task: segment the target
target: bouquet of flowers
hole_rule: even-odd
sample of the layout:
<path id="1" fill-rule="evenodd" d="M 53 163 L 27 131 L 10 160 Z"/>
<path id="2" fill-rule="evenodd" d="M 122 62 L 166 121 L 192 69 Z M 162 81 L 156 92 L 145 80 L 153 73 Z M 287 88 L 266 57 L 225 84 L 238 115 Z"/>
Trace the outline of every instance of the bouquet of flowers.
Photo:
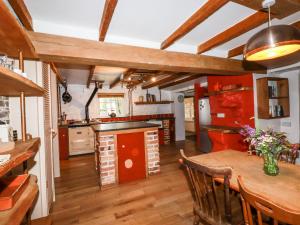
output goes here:
<path id="1" fill-rule="evenodd" d="M 264 161 L 264 170 L 266 174 L 271 175 L 278 175 L 279 171 L 277 160 L 281 155 L 282 152 L 287 152 L 291 154 L 297 153 L 297 149 L 291 145 L 286 136 L 284 132 L 277 132 L 271 129 L 264 130 L 258 129 L 253 128 L 247 125 L 240 130 L 240 134 L 245 137 L 244 141 L 249 143 L 249 148 L 250 152 L 255 151 L 256 155 L 263 157 Z"/>
<path id="2" fill-rule="evenodd" d="M 280 153 L 284 151 L 290 151 L 292 146 L 291 145 L 286 136 L 285 133 L 281 132 L 275 132 L 274 130 L 270 129 L 265 130 L 257 129 L 253 128 L 248 125 L 246 125 L 240 130 L 240 134 L 245 137 L 245 141 L 250 144 L 249 145 L 249 149 L 255 151 L 257 155 L 273 154 L 276 158 L 277 158 Z"/>

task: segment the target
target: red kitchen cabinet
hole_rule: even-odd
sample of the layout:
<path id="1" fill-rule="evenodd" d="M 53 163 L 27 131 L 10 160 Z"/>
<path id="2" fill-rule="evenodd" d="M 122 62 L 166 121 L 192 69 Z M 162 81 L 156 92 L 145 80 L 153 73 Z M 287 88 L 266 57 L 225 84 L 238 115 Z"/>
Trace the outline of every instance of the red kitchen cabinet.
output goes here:
<path id="1" fill-rule="evenodd" d="M 68 128 L 66 127 L 60 127 L 58 131 L 59 133 L 59 152 L 60 160 L 67 160 L 69 156 L 69 145 Z"/>
<path id="2" fill-rule="evenodd" d="M 118 134 L 117 137 L 118 164 L 118 173 L 119 183 L 123 183 L 140 179 L 144 179 L 146 176 L 146 170 L 145 149 L 144 136 L 144 132 L 137 132 L 139 133 L 134 133 Z"/>

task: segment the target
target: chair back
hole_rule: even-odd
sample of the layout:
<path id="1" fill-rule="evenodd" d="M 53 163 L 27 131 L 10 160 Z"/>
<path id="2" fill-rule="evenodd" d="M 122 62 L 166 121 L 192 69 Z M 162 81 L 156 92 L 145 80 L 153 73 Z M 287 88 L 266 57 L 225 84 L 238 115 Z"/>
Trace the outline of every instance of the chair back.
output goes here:
<path id="1" fill-rule="evenodd" d="M 208 224 L 223 224 L 231 222 L 231 207 L 229 189 L 230 184 L 229 181 L 233 170 L 229 167 L 208 167 L 194 162 L 186 157 L 183 151 L 184 150 L 180 150 L 182 158 L 180 161 L 185 168 L 187 172 L 187 176 L 190 186 L 191 191 L 194 199 L 194 211 L 196 206 L 196 208 L 198 216 Z M 214 178 L 220 178 L 224 179 L 224 191 L 222 201 L 220 201 L 220 191 L 218 192 Z"/>
<path id="2" fill-rule="evenodd" d="M 294 150 L 290 151 L 284 151 L 279 154 L 278 160 L 293 164 L 297 163 L 296 162 L 297 157 L 298 159 L 298 150 Z"/>
<path id="3" fill-rule="evenodd" d="M 242 203 L 245 223 L 245 225 L 251 225 L 256 224 L 263 225 L 263 215 L 268 217 L 273 218 L 273 224 L 278 225 L 279 222 L 284 223 L 295 225 L 300 225 L 300 212 L 294 212 L 272 202 L 272 200 L 264 198 L 264 197 L 247 189 L 244 185 L 242 178 L 239 175 L 238 180 L 239 188 L 241 196 Z M 253 218 L 253 211 L 250 209 L 253 208 L 256 210 L 257 214 Z M 253 219 L 257 217 L 257 222 Z"/>

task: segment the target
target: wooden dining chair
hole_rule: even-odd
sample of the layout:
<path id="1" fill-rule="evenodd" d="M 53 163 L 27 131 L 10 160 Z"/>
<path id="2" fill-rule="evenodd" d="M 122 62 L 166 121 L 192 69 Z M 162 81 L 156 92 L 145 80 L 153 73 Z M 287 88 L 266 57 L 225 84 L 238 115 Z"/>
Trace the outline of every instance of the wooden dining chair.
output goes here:
<path id="1" fill-rule="evenodd" d="M 203 224 L 212 224 L 216 225 L 227 224 L 243 224 L 243 215 L 239 199 L 234 194 L 230 194 L 229 188 L 230 184 L 230 178 L 233 170 L 229 167 L 208 167 L 197 163 L 187 158 L 182 150 L 180 150 L 182 158 L 180 160 L 181 164 L 184 166 L 194 201 L 194 225 Z M 215 178 L 222 178 L 224 185 L 217 185 L 215 182 Z"/>
<path id="2" fill-rule="evenodd" d="M 296 162 L 296 160 L 299 156 L 298 149 L 299 151 L 299 144 L 293 144 L 292 147 L 293 145 L 293 150 L 291 151 L 283 151 L 283 152 L 279 154 L 278 160 L 293 164 L 297 163 Z"/>
<path id="3" fill-rule="evenodd" d="M 243 180 L 239 175 L 238 180 L 239 188 L 241 196 L 242 203 L 244 216 L 245 220 L 245 225 L 260 224 L 258 225 L 266 224 L 262 221 L 267 217 L 273 219 L 273 225 L 277 225 L 280 223 L 295 225 L 300 225 L 300 212 L 294 212 L 285 208 L 284 208 L 279 205 L 272 202 L 272 200 L 265 198 L 259 194 L 253 191 L 246 188 L 243 182 Z"/>

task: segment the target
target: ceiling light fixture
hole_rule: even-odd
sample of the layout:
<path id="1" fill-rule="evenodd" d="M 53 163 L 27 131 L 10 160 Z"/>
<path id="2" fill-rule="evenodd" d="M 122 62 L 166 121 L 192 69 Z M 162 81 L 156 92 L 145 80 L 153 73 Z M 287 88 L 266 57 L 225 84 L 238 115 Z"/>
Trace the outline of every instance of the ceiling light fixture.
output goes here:
<path id="1" fill-rule="evenodd" d="M 263 8 L 268 8 L 269 19 L 268 22 L 268 27 L 260 31 L 250 38 L 245 46 L 244 51 L 244 58 L 248 61 L 261 61 L 274 59 L 288 55 L 296 52 L 300 50 L 300 30 L 294 26 L 288 25 L 271 25 L 270 7 L 275 4 L 275 0 L 264 0 L 262 3 Z"/>
<path id="2" fill-rule="evenodd" d="M 152 77 L 151 80 L 153 82 L 155 82 L 156 81 L 156 77 Z"/>

